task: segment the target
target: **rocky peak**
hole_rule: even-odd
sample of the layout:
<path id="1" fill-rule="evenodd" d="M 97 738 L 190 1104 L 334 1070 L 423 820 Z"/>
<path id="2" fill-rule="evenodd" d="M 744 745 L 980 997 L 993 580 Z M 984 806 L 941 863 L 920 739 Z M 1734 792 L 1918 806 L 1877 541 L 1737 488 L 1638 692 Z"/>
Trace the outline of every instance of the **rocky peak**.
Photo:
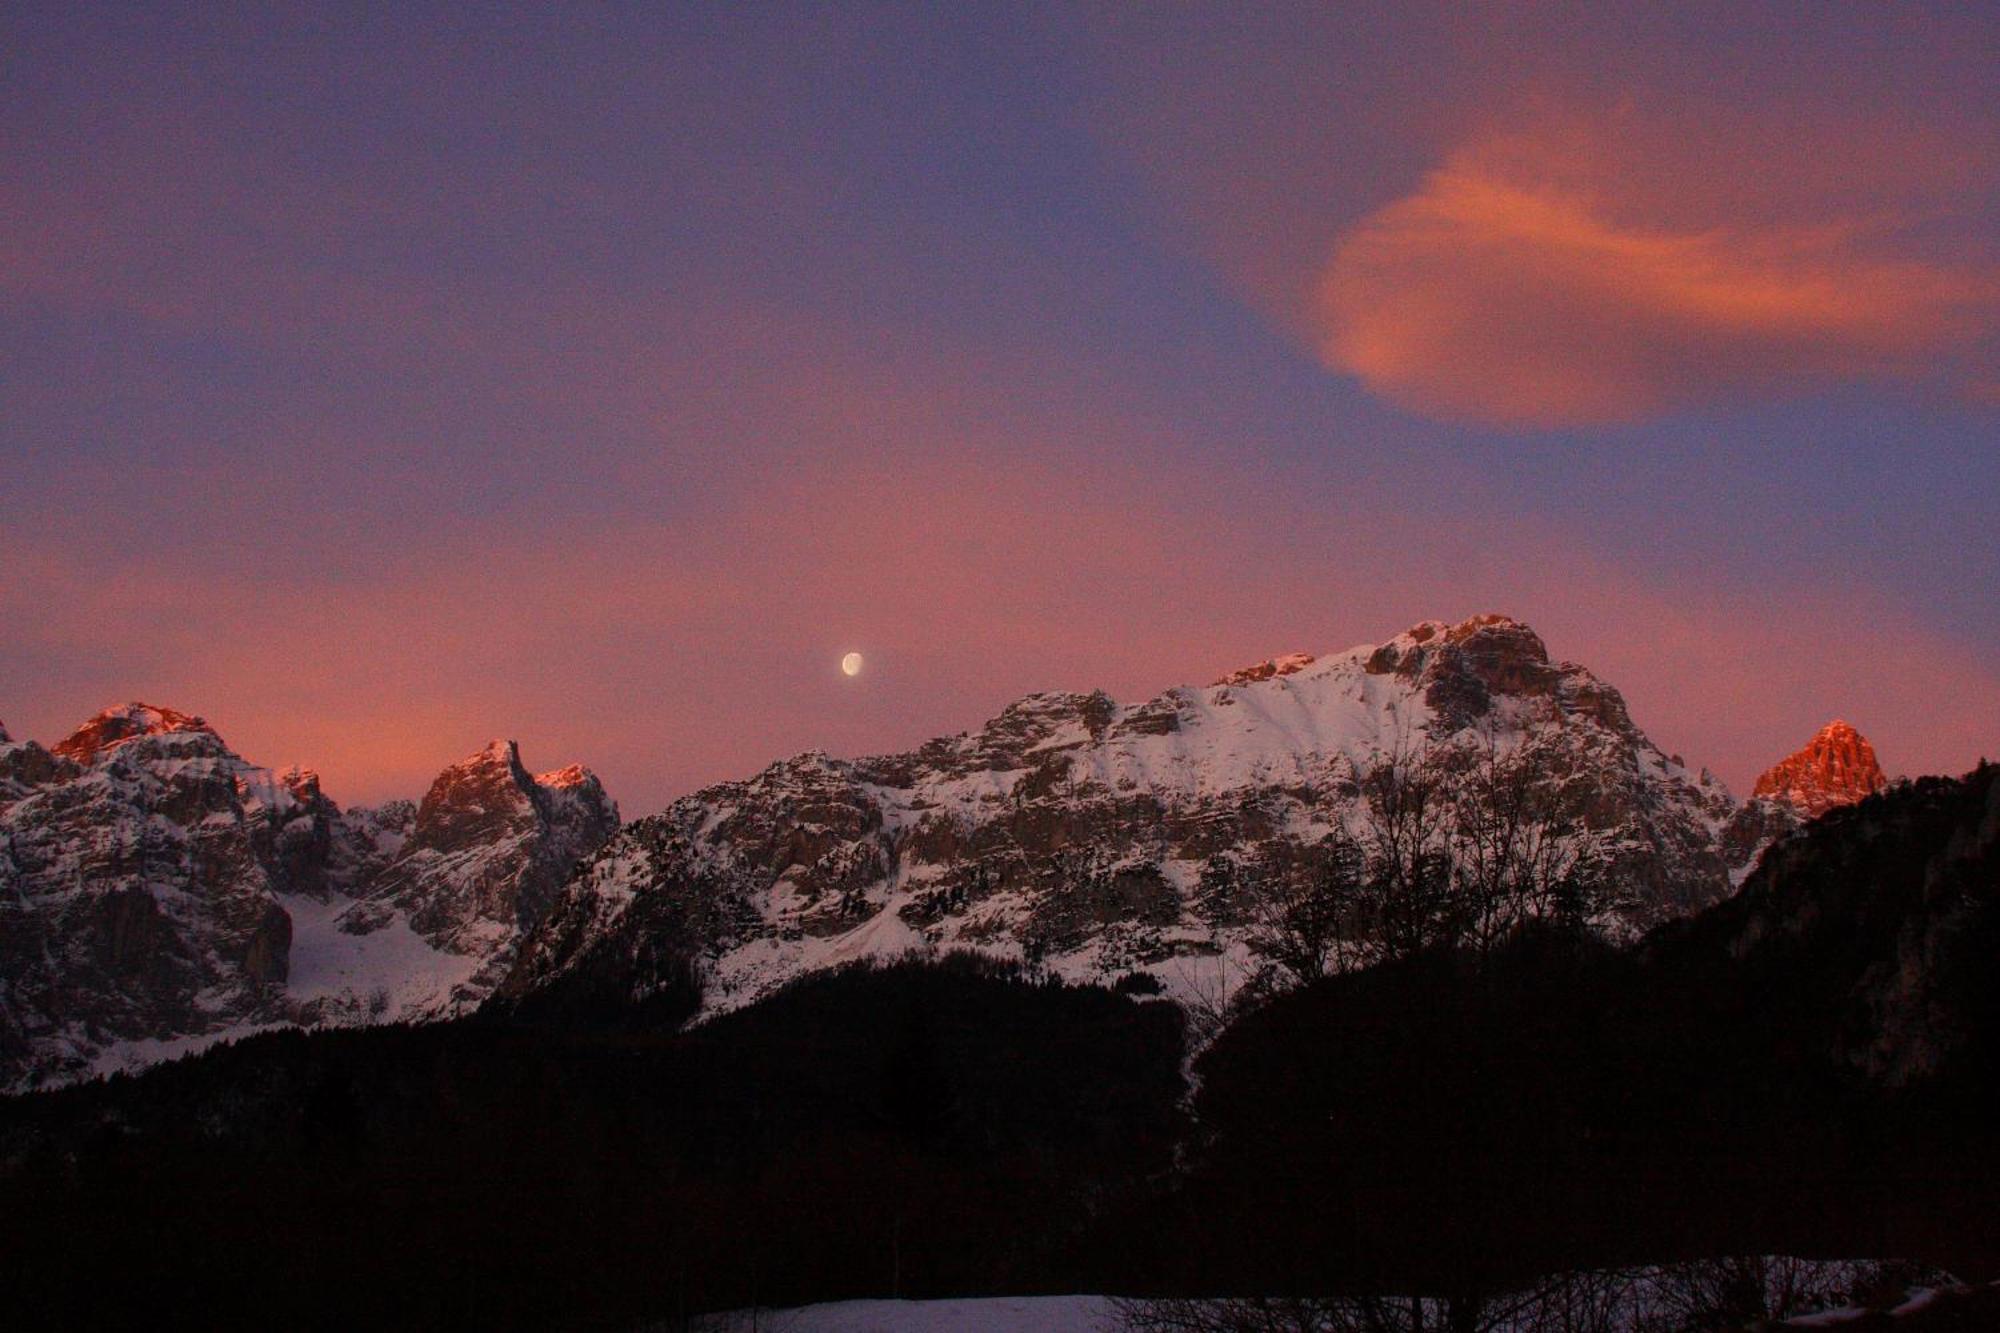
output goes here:
<path id="1" fill-rule="evenodd" d="M 1424 621 L 1392 640 L 1319 657 L 1275 657 L 1203 689 L 1177 688 L 1126 706 L 1101 693 L 1039 693 L 1020 699 L 978 730 L 932 741 L 911 753 L 845 761 L 810 756 L 693 794 L 627 828 L 574 876 L 525 942 L 503 994 L 521 996 L 572 977 L 621 977 L 642 994 L 659 959 L 685 948 L 709 966 L 715 1003 L 732 1006 L 822 965 L 920 947 L 1010 952 L 1079 978 L 1147 968 L 1172 994 L 1206 958 L 1228 957 L 1232 971 L 1259 965 L 1249 886 L 1299 872 L 1326 841 L 1362 818 L 1360 777 L 1403 747 L 1477 749 L 1462 729 L 1486 726 L 1501 745 L 1531 745 L 1560 780 L 1623 895 L 1603 924 L 1631 934 L 1729 891 L 1719 827 L 1735 807 L 1719 784 L 1692 776 L 1634 726 L 1617 692 L 1577 664 L 1553 661 L 1535 631 L 1504 616 L 1481 616 L 1456 623 Z"/>
<path id="2" fill-rule="evenodd" d="M 1454 624 L 1438 621 L 1422 622 L 1373 651 L 1364 666 L 1369 675 L 1394 675 L 1416 683 L 1447 734 L 1486 715 L 1495 696 L 1548 696 L 1562 689 L 1584 693 L 1608 723 L 1623 716 L 1622 698 L 1578 666 L 1552 663 L 1543 641 L 1530 626 L 1503 615 L 1485 614 Z"/>
<path id="3" fill-rule="evenodd" d="M 285 791 L 300 805 L 311 806 L 324 798 L 319 773 L 315 770 L 294 765 L 278 771 L 274 776 L 278 786 Z"/>
<path id="4" fill-rule="evenodd" d="M 1032 752 L 1080 744 L 1103 733 L 1117 715 L 1117 704 L 1101 690 L 1088 693 L 1046 692 L 1029 695 L 1012 703 L 977 732 L 935 744 L 934 756 L 951 764 L 960 762 L 993 770 L 1009 770 L 1023 766 Z"/>
<path id="5" fill-rule="evenodd" d="M 1255 683 L 1296 673 L 1313 664 L 1317 660 L 1312 654 L 1292 653 L 1266 660 L 1230 673 L 1211 683 L 1211 688 Z"/>
<path id="6" fill-rule="evenodd" d="M 1486 613 L 1454 624 L 1435 620 L 1421 622 L 1377 648 L 1367 661 L 1369 674 L 1395 673 L 1405 677 L 1417 677 L 1438 663 L 1455 658 L 1470 659 L 1495 666 L 1548 667 L 1549 657 L 1543 642 L 1530 626 L 1503 615 Z"/>
<path id="7" fill-rule="evenodd" d="M 401 915 L 432 947 L 489 966 L 490 972 L 471 973 L 454 995 L 453 1003 L 481 999 L 510 961 L 517 932 L 536 923 L 573 866 L 618 831 L 619 813 L 594 773 L 573 764 L 537 778 L 527 773 L 514 741 L 498 740 L 446 769 L 435 780 L 417 810 L 407 838 L 398 840 L 369 897 L 344 915 L 341 930 L 358 935 L 378 931 Z"/>
<path id="8" fill-rule="evenodd" d="M 15 741 L 0 728 L 0 808 L 61 777 L 76 773 L 77 766 L 52 754 L 34 741 Z"/>
<path id="9" fill-rule="evenodd" d="M 90 719 L 53 748 L 53 753 L 81 764 L 91 764 L 101 755 L 131 740 L 143 737 L 182 732 L 214 733 L 204 719 L 171 709 L 161 708 L 135 701 L 106 709 Z"/>
<path id="10" fill-rule="evenodd" d="M 598 779 L 590 770 L 579 764 L 572 764 L 563 768 L 535 776 L 535 782 L 544 788 L 565 789 L 582 787 L 598 783 Z"/>
<path id="11" fill-rule="evenodd" d="M 1831 809 L 1856 802 L 1884 788 L 1888 783 L 1871 744 L 1852 725 L 1837 719 L 1821 729 L 1804 748 L 1769 769 L 1756 782 L 1752 796 L 1789 804 L 1809 817 L 1816 817 Z"/>
<path id="12" fill-rule="evenodd" d="M 446 768 L 436 777 L 419 807 L 410 845 L 447 851 L 506 834 L 533 821 L 535 810 L 533 799 L 534 781 L 520 762 L 517 742 L 497 739 L 478 752 Z"/>

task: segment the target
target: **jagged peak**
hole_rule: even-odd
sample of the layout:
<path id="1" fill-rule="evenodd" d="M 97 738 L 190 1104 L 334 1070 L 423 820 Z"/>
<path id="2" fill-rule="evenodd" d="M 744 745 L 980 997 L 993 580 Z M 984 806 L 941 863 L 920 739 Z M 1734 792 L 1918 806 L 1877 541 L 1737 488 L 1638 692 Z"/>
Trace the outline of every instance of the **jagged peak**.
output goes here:
<path id="1" fill-rule="evenodd" d="M 1538 634 L 1525 622 L 1500 613 L 1483 613 L 1458 622 L 1426 621 L 1405 632 L 1407 636 L 1419 642 L 1427 642 L 1433 638 L 1449 645 L 1459 644 L 1483 634 L 1523 639 L 1532 642 L 1533 649 L 1545 660 L 1547 655 Z"/>
<path id="2" fill-rule="evenodd" d="M 517 743 L 499 738 L 442 770 L 434 780 L 420 803 L 411 846 L 453 847 L 473 838 L 487 835 L 507 823 L 531 817 L 533 806 L 533 783 L 519 759 Z"/>
<path id="3" fill-rule="evenodd" d="M 1002 710 L 1000 716 L 1004 717 L 1011 714 L 1036 714 L 1054 711 L 1076 710 L 1099 703 L 1110 702 L 1109 696 L 1101 689 L 1088 691 L 1054 690 L 1032 692 L 1010 702 Z"/>
<path id="4" fill-rule="evenodd" d="M 303 803 L 310 803 L 322 796 L 321 779 L 317 770 L 299 765 L 292 765 L 276 771 L 275 779 L 281 787 Z"/>
<path id="5" fill-rule="evenodd" d="M 573 763 L 562 768 L 533 776 L 539 786 L 556 789 L 567 789 L 601 783 L 592 770 L 580 764 Z"/>
<path id="6" fill-rule="evenodd" d="M 91 763 L 98 755 L 128 741 L 146 736 L 186 732 L 215 733 L 204 718 L 175 710 L 134 701 L 104 709 L 83 724 L 53 748 L 53 753 L 86 764 Z"/>
<path id="7" fill-rule="evenodd" d="M 1441 648 L 1476 649 L 1489 646 L 1499 649 L 1516 660 L 1544 666 L 1551 662 L 1541 637 L 1526 623 L 1499 613 L 1486 613 L 1455 622 L 1436 620 L 1421 621 L 1379 646 L 1354 650 L 1365 657 L 1367 672 L 1382 675 L 1394 670 L 1412 676 L 1435 657 Z"/>
<path id="8" fill-rule="evenodd" d="M 1837 718 L 1820 728 L 1805 746 L 1758 777 L 1752 796 L 1787 803 L 1814 817 L 1836 807 L 1858 801 L 1886 787 L 1887 781 L 1871 743 L 1851 724 Z"/>
<path id="9" fill-rule="evenodd" d="M 5 726 L 4 722 L 0 722 L 0 744 L 7 744 L 13 741 Z"/>
<path id="10" fill-rule="evenodd" d="M 461 761 L 459 766 L 469 766 L 477 764 L 498 764 L 512 766 L 519 763 L 519 743 L 511 739 L 495 738 L 479 751 Z"/>
<path id="11" fill-rule="evenodd" d="M 1317 659 L 1314 655 L 1296 652 L 1270 658 L 1227 674 L 1211 683 L 1211 687 L 1251 684 L 1296 673 L 1313 664 Z"/>
<path id="12" fill-rule="evenodd" d="M 526 792 L 533 787 L 566 790 L 602 786 L 600 779 L 586 766 L 575 763 L 540 774 L 531 774 L 522 761 L 518 741 L 502 738 L 491 741 L 487 745 L 444 769 L 432 785 L 432 795 L 442 797 L 444 793 L 461 787 L 467 779 L 486 780 L 496 777 Z"/>

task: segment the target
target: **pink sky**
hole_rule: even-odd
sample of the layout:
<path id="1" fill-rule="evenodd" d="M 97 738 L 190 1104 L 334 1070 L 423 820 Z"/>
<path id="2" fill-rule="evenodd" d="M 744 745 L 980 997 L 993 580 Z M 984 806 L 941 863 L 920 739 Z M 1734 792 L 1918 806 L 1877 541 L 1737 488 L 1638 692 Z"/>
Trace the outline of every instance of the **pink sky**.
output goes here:
<path id="1" fill-rule="evenodd" d="M 1102 688 L 1131 701 L 1275 654 L 1383 640 L 1418 620 L 1507 612 L 1621 689 L 1652 736 L 1738 788 L 1836 714 L 1857 724 L 1897 772 L 1959 771 L 2000 748 L 2000 450 L 2000 160 L 2000 35 L 1991 16 L 1924 6 L 1767 11 L 1535 6 L 882 13 L 540 15 L 476 32 L 423 8 L 338 27 L 282 13 L 172 21 L 29 7 L 11 18 L 10 115 L 0 119 L 0 513 L 0 714 L 14 734 L 54 740 L 103 705 L 134 698 L 203 713 L 252 760 L 318 767 L 338 800 L 418 794 L 438 768 L 497 736 L 518 737 L 532 766 L 589 763 L 632 815 L 807 747 L 868 754 L 975 726 L 1029 690 Z"/>

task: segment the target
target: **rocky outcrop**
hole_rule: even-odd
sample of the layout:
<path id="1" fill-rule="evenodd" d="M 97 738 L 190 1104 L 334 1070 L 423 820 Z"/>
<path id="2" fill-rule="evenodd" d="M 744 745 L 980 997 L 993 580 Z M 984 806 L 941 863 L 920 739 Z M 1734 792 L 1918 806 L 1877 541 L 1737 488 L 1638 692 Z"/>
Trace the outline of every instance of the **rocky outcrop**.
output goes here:
<path id="1" fill-rule="evenodd" d="M 1823 814 L 1863 799 L 1886 788 L 1887 780 L 1868 741 L 1846 722 L 1834 721 L 1822 729 L 1805 747 L 1760 775 L 1750 797 L 1735 811 L 1722 830 L 1722 849 L 1739 883 L 1754 869 L 1762 853 Z"/>
<path id="2" fill-rule="evenodd" d="M 1221 686 L 1250 684 L 1302 671 L 1316 660 L 1311 654 L 1293 653 L 1270 659 L 1230 673 L 1212 682 L 1212 686 Z"/>
<path id="3" fill-rule="evenodd" d="M 1173 992 L 1240 979 L 1259 965 L 1251 926 L 1231 885 L 1307 862 L 1319 843 L 1355 820 L 1362 779 L 1391 752 L 1425 747 L 1535 744 L 1565 784 L 1628 895 L 1606 928 L 1624 934 L 1708 904 L 1730 890 L 1732 862 L 1720 835 L 1738 806 L 1714 778 L 1689 772 L 1638 731 L 1617 691 L 1576 664 L 1554 661 L 1531 628 L 1502 616 L 1424 623 L 1389 641 L 1318 659 L 1296 654 L 1128 707 L 1101 693 L 1035 694 L 1009 707 L 983 728 L 899 755 L 848 761 L 813 753 L 693 795 L 630 827 L 582 867 L 527 943 L 503 993 L 517 997 L 555 990 L 581 976 L 600 992 L 622 975 L 633 995 L 672 976 L 674 959 L 699 958 L 711 978 L 711 1004 L 742 1003 L 803 972 L 864 955 L 965 947 L 1026 957 L 1077 978 L 1149 971 Z"/>
<path id="4" fill-rule="evenodd" d="M 64 1079 L 97 1069 L 138 1065 L 227 1034 L 272 1024 L 434 1016 L 482 998 L 504 973 L 523 928 L 534 924 L 575 862 L 615 832 L 618 814 L 593 775 L 574 767 L 529 780 L 510 742 L 445 771 L 420 809 L 408 801 L 342 812 L 309 769 L 266 770 L 244 761 L 198 716 L 136 703 L 104 710 L 51 749 L 0 735 L 0 1087 Z"/>
<path id="5" fill-rule="evenodd" d="M 59 759 L 34 741 L 16 742 L 0 726 L 0 811 L 39 788 L 76 771 L 76 766 L 68 760 Z"/>
<path id="6" fill-rule="evenodd" d="M 187 731 L 215 735 L 203 718 L 135 702 L 123 706 L 106 709 L 86 722 L 53 748 L 56 755 L 82 765 L 89 765 L 101 754 L 132 740 Z"/>
<path id="7" fill-rule="evenodd" d="M 497 739 L 483 750 L 443 770 L 423 798 L 396 853 L 375 876 L 365 899 L 343 914 L 341 930 L 363 936 L 401 921 L 436 950 L 479 959 L 479 971 L 454 991 L 455 1003 L 476 1002 L 491 990 L 510 965 L 522 932 L 538 924 L 575 864 L 618 831 L 619 812 L 594 774 L 579 765 L 532 777 L 522 765 L 516 743 Z"/>
<path id="8" fill-rule="evenodd" d="M 1815 818 L 1834 808 L 1856 802 L 1883 789 L 1888 783 L 1871 744 L 1850 724 L 1836 719 L 1820 730 L 1805 747 L 1760 775 L 1753 789 L 1752 796 L 1791 805 L 1807 818 Z"/>

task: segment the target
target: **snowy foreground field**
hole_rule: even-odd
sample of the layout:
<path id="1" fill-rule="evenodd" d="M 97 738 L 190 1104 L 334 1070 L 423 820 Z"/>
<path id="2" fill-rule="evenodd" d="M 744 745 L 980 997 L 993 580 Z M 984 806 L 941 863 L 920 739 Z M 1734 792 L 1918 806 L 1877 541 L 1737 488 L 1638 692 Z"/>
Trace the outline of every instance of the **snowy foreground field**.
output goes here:
<path id="1" fill-rule="evenodd" d="M 1640 1271 L 1614 1287 L 1599 1281 L 1565 1285 L 1563 1298 L 1496 1302 L 1480 1326 L 1492 1333 L 1538 1333 L 1545 1329 L 1615 1329 L 1643 1333 L 1670 1330 L 1756 1327 L 1834 1329 L 1910 1318 L 1913 1333 L 1927 1326 L 1940 1301 L 1961 1315 L 1990 1310 L 1996 1287 L 1970 1288 L 1939 1274 L 1930 1275 L 1939 1285 L 1884 1283 L 1879 1265 L 1782 1259 L 1760 1259 Z M 1072 1296 L 973 1298 L 929 1301 L 857 1300 L 789 1309 L 727 1312 L 695 1321 L 701 1333 L 1128 1333 L 1170 1329 L 1342 1329 L 1364 1325 L 1341 1317 L 1333 1305 L 1308 1302 L 1132 1305 L 1104 1296 Z M 1946 1319 L 1946 1328 L 1986 1327 L 1976 1316 L 1972 1323 Z M 1754 1285 L 1747 1290 L 1737 1283 L 1747 1276 Z M 1427 1316 L 1422 1326 L 1445 1326 Z M 1762 1301 L 1749 1294 L 1762 1285 Z"/>
<path id="2" fill-rule="evenodd" d="M 948 1330 L 970 1333 L 1027 1333 L 1031 1330 L 1046 1330 L 1050 1333 L 1111 1333 L 1124 1327 L 1110 1298 L 1095 1296 L 1054 1296 L 1046 1297 L 1004 1297 L 929 1301 L 857 1300 L 790 1309 L 718 1315 L 696 1326 L 704 1333 L 863 1333 L 944 1333 Z"/>

